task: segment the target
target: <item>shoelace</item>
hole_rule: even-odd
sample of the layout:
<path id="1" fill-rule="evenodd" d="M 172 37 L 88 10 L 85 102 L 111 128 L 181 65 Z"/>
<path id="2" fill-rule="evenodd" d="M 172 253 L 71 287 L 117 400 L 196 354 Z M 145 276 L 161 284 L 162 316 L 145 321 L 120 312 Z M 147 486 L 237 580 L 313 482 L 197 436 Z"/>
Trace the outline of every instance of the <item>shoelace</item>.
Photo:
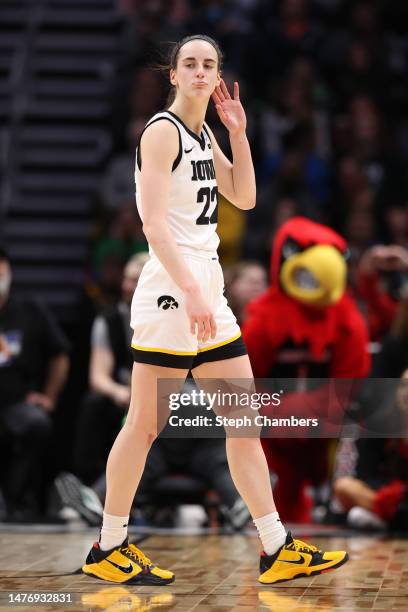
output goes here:
<path id="1" fill-rule="evenodd" d="M 294 550 L 298 552 L 304 550 L 302 551 L 309 552 L 321 552 L 321 550 L 316 547 L 316 546 L 308 544 L 300 540 L 295 539 L 286 547 L 289 549 Z"/>
<path id="2" fill-rule="evenodd" d="M 151 560 L 139 549 L 133 544 L 130 544 L 126 547 L 124 547 L 120 550 L 123 551 L 128 555 L 132 557 L 143 567 L 150 567 L 152 564 Z"/>

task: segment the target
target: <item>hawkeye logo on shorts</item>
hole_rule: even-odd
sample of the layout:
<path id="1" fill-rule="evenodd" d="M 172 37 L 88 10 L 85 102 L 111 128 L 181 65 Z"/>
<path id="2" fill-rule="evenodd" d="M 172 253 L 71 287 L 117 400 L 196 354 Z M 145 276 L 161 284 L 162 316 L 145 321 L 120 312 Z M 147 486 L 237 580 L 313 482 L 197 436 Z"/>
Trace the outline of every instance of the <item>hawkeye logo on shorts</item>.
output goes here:
<path id="1" fill-rule="evenodd" d="M 172 296 L 164 295 L 159 297 L 157 301 L 158 307 L 160 309 L 164 310 L 173 309 L 177 309 L 178 307 L 178 303 Z"/>

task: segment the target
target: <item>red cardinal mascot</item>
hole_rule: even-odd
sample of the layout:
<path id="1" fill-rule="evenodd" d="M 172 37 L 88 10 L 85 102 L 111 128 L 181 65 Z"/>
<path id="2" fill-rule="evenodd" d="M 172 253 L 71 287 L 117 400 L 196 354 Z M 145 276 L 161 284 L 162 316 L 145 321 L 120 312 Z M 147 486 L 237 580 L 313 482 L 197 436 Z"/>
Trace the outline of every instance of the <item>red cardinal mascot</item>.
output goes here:
<path id="1" fill-rule="evenodd" d="M 302 217 L 295 217 L 283 224 L 275 237 L 271 261 L 271 286 L 258 298 L 248 306 L 243 333 L 255 378 L 312 379 L 342 378 L 353 379 L 367 376 L 370 366 L 370 359 L 367 351 L 368 337 L 367 327 L 353 299 L 346 290 L 347 267 L 345 261 L 347 246 L 343 238 L 330 228 Z M 277 507 L 283 520 L 295 522 L 310 522 L 312 503 L 306 493 L 307 483 L 317 487 L 328 479 L 328 441 L 323 439 L 277 438 L 263 438 L 262 442 L 269 466 L 278 477 L 275 492 Z M 308 392 L 293 387 L 287 395 L 282 408 L 292 415 L 303 406 L 308 396 L 323 413 L 328 395 L 318 388 Z"/>

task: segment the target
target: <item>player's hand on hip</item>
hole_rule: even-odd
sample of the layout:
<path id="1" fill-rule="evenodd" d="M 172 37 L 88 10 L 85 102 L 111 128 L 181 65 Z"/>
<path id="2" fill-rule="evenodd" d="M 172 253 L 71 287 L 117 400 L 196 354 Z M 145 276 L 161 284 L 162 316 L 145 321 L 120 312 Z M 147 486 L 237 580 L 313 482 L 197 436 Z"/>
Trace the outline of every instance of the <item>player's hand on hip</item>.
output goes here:
<path id="1" fill-rule="evenodd" d="M 215 338 L 216 334 L 216 323 L 212 312 L 202 295 L 200 290 L 194 292 L 185 294 L 185 304 L 190 323 L 190 330 L 193 335 L 197 334 L 197 340 L 200 342 L 206 342 L 211 338 Z"/>
<path id="2" fill-rule="evenodd" d="M 234 82 L 234 91 L 232 99 L 227 87 L 223 79 L 221 79 L 220 85 L 216 87 L 212 95 L 212 98 L 216 108 L 219 117 L 221 121 L 228 130 L 230 134 L 233 134 L 245 131 L 247 122 L 245 112 L 239 97 L 239 87 L 238 82 Z"/>

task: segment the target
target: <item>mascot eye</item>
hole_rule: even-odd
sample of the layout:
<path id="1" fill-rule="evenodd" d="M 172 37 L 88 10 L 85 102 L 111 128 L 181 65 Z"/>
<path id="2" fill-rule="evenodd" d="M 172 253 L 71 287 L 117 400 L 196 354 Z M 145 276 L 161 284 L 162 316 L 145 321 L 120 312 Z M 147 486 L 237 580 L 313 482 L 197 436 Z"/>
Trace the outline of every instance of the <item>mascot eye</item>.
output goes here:
<path id="1" fill-rule="evenodd" d="M 299 246 L 294 240 L 290 239 L 288 239 L 284 244 L 282 248 L 282 255 L 284 260 L 285 260 L 294 255 L 297 254 L 302 250 Z"/>

